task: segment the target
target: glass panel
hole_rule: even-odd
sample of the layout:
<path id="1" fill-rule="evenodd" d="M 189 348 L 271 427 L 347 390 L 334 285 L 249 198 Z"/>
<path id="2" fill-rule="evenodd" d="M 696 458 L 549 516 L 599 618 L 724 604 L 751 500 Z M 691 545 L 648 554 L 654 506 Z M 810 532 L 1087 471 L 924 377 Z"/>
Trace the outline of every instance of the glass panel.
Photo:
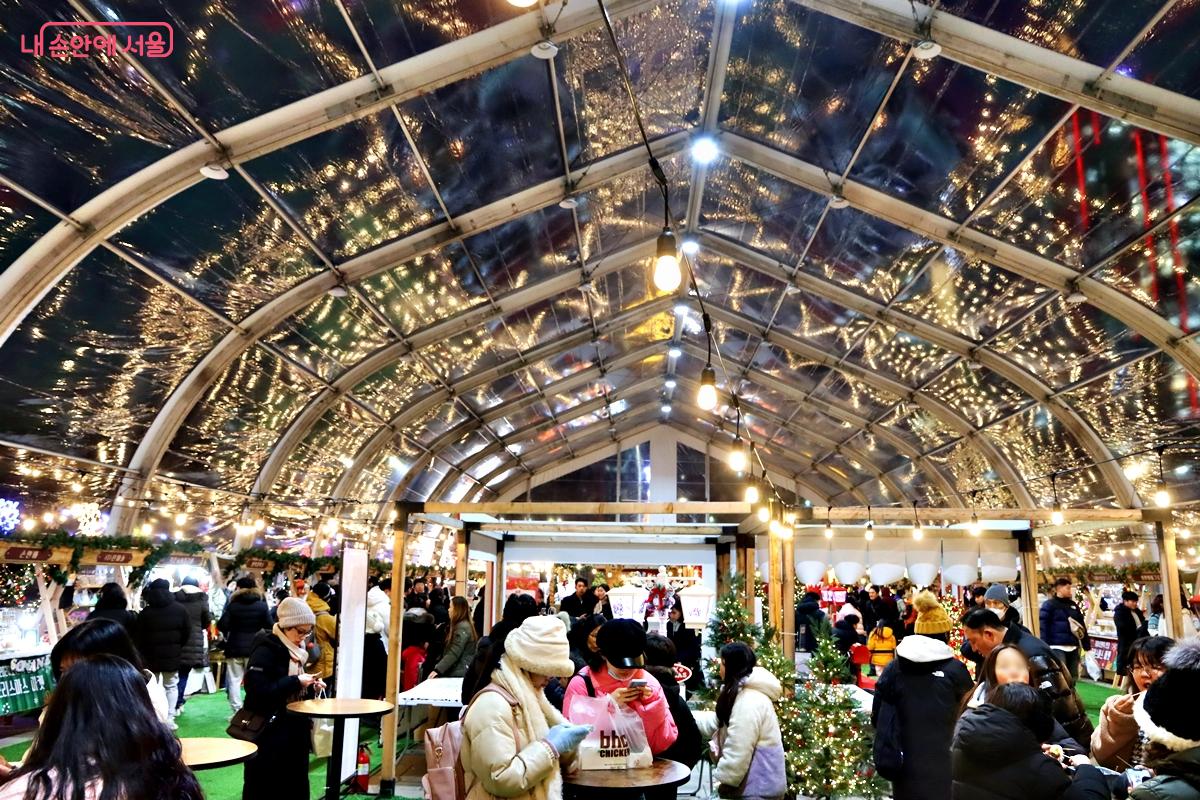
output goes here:
<path id="1" fill-rule="evenodd" d="M 401 0 L 359 0 L 346 6 L 370 53 L 378 66 L 395 63 L 447 43 L 453 42 L 529 11 L 506 3 L 479 2 L 475 0 L 431 0 L 419 4 Z"/>
<path id="2" fill-rule="evenodd" d="M 1066 103 L 945 59 L 913 62 L 889 100 L 877 129 L 873 132 L 850 176 L 915 205 L 962 221 L 1011 170 L 1015 168 L 1069 108 Z"/>
<path id="3" fill-rule="evenodd" d="M 570 211 L 553 206 L 523 216 L 511 222 L 490 229 L 464 241 L 471 260 L 460 280 L 465 290 L 474 295 L 486 289 L 493 296 L 546 279 L 561 271 L 580 268 L 574 222 Z M 478 276 L 482 276 L 482 288 Z"/>
<path id="4" fill-rule="evenodd" d="M 1200 65 L 1200 43 L 1194 33 L 1200 29 L 1200 6 L 1194 3 L 1174 3 L 1170 10 L 1118 69 L 1118 73 L 1196 98 L 1200 98 L 1200 83 L 1196 79 Z"/>
<path id="5" fill-rule="evenodd" d="M 754 366 L 773 376 L 787 381 L 800 391 L 811 392 L 830 372 L 829 368 L 819 365 L 773 344 L 765 344 L 758 349 Z"/>
<path id="6" fill-rule="evenodd" d="M 362 282 L 361 287 L 376 305 L 399 330 L 409 335 L 438 321 L 465 312 L 488 301 L 472 270 L 467 253 L 462 244 L 454 242 L 439 250 L 376 275 Z"/>
<path id="7" fill-rule="evenodd" d="M 1036 503 L 1049 508 L 1054 501 L 1049 478 L 1051 473 L 1059 473 L 1056 481 L 1059 498 L 1064 505 L 1091 502 L 1108 498 L 1111 492 L 1094 467 L 1080 469 L 1081 465 L 1090 464 L 1092 460 L 1041 406 L 1036 406 L 987 429 L 987 434 L 1000 451 L 1012 461 L 1025 482 Z"/>
<path id="8" fill-rule="evenodd" d="M 959 438 L 956 432 L 938 418 L 913 403 L 905 401 L 891 409 L 880 419 L 878 424 L 896 429 L 897 433 L 906 439 L 914 441 L 919 451 L 924 452 L 947 444 Z"/>
<path id="9" fill-rule="evenodd" d="M 1157 0 L 1081 0 L 1069 3 L 999 3 L 994 0 L 951 0 L 941 5 L 941 10 L 1049 49 L 1096 64 L 1107 65 L 1116 58 L 1135 32 L 1145 25 L 1161 5 Z"/>
<path id="10" fill-rule="evenodd" d="M 426 347 L 422 352 L 425 358 L 447 379 L 454 383 L 467 374 L 478 372 L 513 357 L 516 353 L 509 341 L 509 337 L 500 329 L 498 320 L 483 326 Z"/>
<path id="11" fill-rule="evenodd" d="M 850 355 L 849 360 L 867 367 L 874 372 L 882 373 L 895 380 L 908 385 L 920 386 L 949 363 L 954 356 L 949 352 L 909 333 L 897 329 L 885 323 L 878 323 L 869 329 L 860 346 Z"/>
<path id="12" fill-rule="evenodd" d="M 784 295 L 784 284 L 767 275 L 739 265 L 732 261 L 718 256 L 702 253 L 698 258 L 696 279 L 703 296 L 710 298 L 727 308 L 765 323 L 771 320 L 774 311 Z"/>
<path id="13" fill-rule="evenodd" d="M 29 247 L 57 223 L 58 219 L 54 216 L 7 187 L 0 184 L 0 272 L 6 269 Z"/>
<path id="14" fill-rule="evenodd" d="M 379 245 L 425 229 L 443 219 L 415 157 L 402 136 L 393 113 L 386 110 L 301 141 L 248 163 L 247 169 L 333 260 L 342 261 Z"/>
<path id="15" fill-rule="evenodd" d="M 355 404 L 347 400 L 342 400 L 316 423 L 300 445 L 292 452 L 276 486 L 301 497 L 310 498 L 335 496 L 334 488 L 345 471 L 353 464 L 355 455 L 371 436 L 379 430 L 380 422 Z"/>
<path id="16" fill-rule="evenodd" d="M 332 380 L 345 369 L 391 341 L 387 331 L 371 314 L 357 297 L 352 294 L 345 297 L 323 296 L 283 323 L 264 338 L 327 380 Z"/>
<path id="17" fill-rule="evenodd" d="M 36 3 L 4 2 L 2 13 L 5 33 L 0 48 L 0 95 L 5 96 L 4 123 L 0 128 L 0 171 L 8 178 L 68 213 L 101 191 L 198 138 L 197 132 L 160 100 L 154 89 L 127 67 L 121 58 L 100 57 L 90 51 L 88 56 L 64 60 L 28 53 L 43 23 L 80 19 L 66 0 L 40 0 Z M 176 31 L 176 52 L 187 46 Z M 55 28 L 47 36 L 52 41 Z"/>
<path id="18" fill-rule="evenodd" d="M 576 197 L 579 205 L 576 210 L 583 239 L 585 257 L 590 261 L 620 247 L 654 239 L 662 230 L 664 217 L 662 195 L 647 167 L 624 174 Z M 676 224 L 682 224 L 691 180 L 691 164 L 682 154 L 660 161 L 668 182 L 672 216 Z"/>
<path id="19" fill-rule="evenodd" d="M 884 301 L 890 300 L 919 270 L 923 262 L 939 250 L 941 246 L 883 220 L 849 208 L 830 210 L 818 231 L 808 258 L 803 266 L 806 271 Z"/>
<path id="20" fill-rule="evenodd" d="M 983 427 L 1005 414 L 1010 413 L 1032 401 L 1024 392 L 990 371 L 972 370 L 960 361 L 926 387 L 925 391 L 952 408 L 976 427 Z"/>
<path id="21" fill-rule="evenodd" d="M 1169 210 L 1182 206 L 1200 191 L 1200 181 L 1190 180 L 1196 148 L 1088 111 L 1077 111 L 1033 156 L 975 222 L 979 228 L 1039 254 L 1073 266 L 1095 264 L 1118 248 L 1125 246 Z"/>
<path id="22" fill-rule="evenodd" d="M 1005 354 L 1050 385 L 1057 389 L 1095 375 L 1113 366 L 1151 351 L 1153 346 L 1121 323 L 1088 304 L 1071 305 L 1060 297 L 1037 311 L 1016 330 L 1006 331 L 993 342 L 992 348 Z"/>
<path id="23" fill-rule="evenodd" d="M 649 12 L 613 22 L 616 37 L 629 67 L 631 82 L 640 106 L 647 135 L 652 139 L 697 123 L 708 63 L 714 4 L 710 1 L 666 0 Z M 638 144 L 638 133 L 610 42 L 603 27 L 562 44 L 556 60 L 563 120 L 573 167 Z M 544 127 L 553 133 L 553 119 L 548 116 Z M 540 152 L 559 152 L 558 142 Z M 558 158 L 546 160 L 562 172 Z M 537 79 L 549 89 L 542 74 Z"/>
<path id="24" fill-rule="evenodd" d="M 796 262 L 804 251 L 827 203 L 826 198 L 745 163 L 722 158 L 710 167 L 705 184 L 700 220 L 702 228 L 764 252 L 791 265 Z"/>
<path id="25" fill-rule="evenodd" d="M 821 390 L 816 394 L 817 398 L 842 406 L 858 416 L 864 416 L 874 419 L 887 410 L 887 405 L 897 399 L 883 393 L 854 378 L 838 372 L 834 378 L 826 382 Z"/>
<path id="26" fill-rule="evenodd" d="M 649 498 L 650 472 L 650 446 L 648 442 L 621 451 L 619 455 L 620 485 L 620 494 L 617 498 L 618 501 L 633 502 L 646 502 Z"/>
<path id="27" fill-rule="evenodd" d="M 262 462 L 286 425 L 313 397 L 320 387 L 301 370 L 260 347 L 253 347 L 241 355 L 213 384 L 202 401 L 198 403 L 176 436 L 163 460 L 163 469 L 206 485 L 248 491 L 257 475 Z"/>
<path id="28" fill-rule="evenodd" d="M 676 485 L 679 499 L 693 501 L 706 501 L 706 486 L 707 458 L 705 453 L 682 444 L 676 443 L 677 476 Z"/>
<path id="29" fill-rule="evenodd" d="M 300 237 L 278 217 L 243 179 L 235 178 L 225 181 L 205 181 L 170 198 L 117 234 L 115 239 L 135 253 L 157 273 L 236 321 L 242 320 L 255 309 L 324 268 Z"/>
<path id="30" fill-rule="evenodd" d="M 208 315 L 108 252 L 101 250 L 92 253 L 56 285 L 25 319 L 0 350 L 0 436 L 55 451 L 124 465 L 171 391 L 227 329 Z"/>
<path id="31" fill-rule="evenodd" d="M 377 410 L 384 418 L 391 419 L 411 404 L 418 395 L 424 397 L 430 388 L 425 370 L 417 364 L 407 360 L 396 362 L 378 371 L 355 386 L 353 390 L 354 395 Z"/>
<path id="32" fill-rule="evenodd" d="M 754 3 L 743 13 L 733 35 L 723 103 L 724 127 L 794 154 L 841 175 L 866 131 L 904 56 L 904 45 L 862 28 L 784 0 Z"/>
<path id="33" fill-rule="evenodd" d="M 401 105 L 401 112 L 410 126 L 410 131 L 450 214 L 456 216 L 541 182 L 564 175 L 560 159 L 545 154 L 557 154 L 560 149 L 552 112 L 552 96 L 544 64 L 535 58 L 521 58 L 473 77 L 451 84 Z M 540 108 L 544 113 L 529 113 Z"/>
<path id="34" fill-rule="evenodd" d="M 594 502 L 613 501 L 616 497 L 616 482 L 617 456 L 609 457 L 583 467 L 564 476 L 534 487 L 530 494 L 530 499 L 535 502 L 554 502 L 559 501 L 582 502 Z"/>
<path id="35" fill-rule="evenodd" d="M 964 495 L 964 501 L 971 502 L 970 493 L 974 493 L 974 502 L 977 507 L 1010 507 L 1016 505 L 1016 500 L 1010 489 L 999 483 L 999 476 L 977 447 L 965 440 L 960 440 L 952 445 L 930 456 L 928 462 L 942 467 L 944 472 L 948 470 L 952 482 L 957 490 Z"/>

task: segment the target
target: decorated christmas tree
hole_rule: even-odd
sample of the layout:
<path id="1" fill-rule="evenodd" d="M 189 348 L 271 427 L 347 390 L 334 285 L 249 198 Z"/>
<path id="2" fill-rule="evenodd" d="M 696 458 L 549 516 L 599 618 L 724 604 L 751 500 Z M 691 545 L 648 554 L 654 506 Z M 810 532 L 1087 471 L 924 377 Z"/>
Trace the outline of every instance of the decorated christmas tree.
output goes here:
<path id="1" fill-rule="evenodd" d="M 724 646 L 733 642 L 744 642 L 755 650 L 758 664 L 776 676 L 789 694 L 795 683 L 794 663 L 785 656 L 782 649 L 775 641 L 775 630 L 757 625 L 751 619 L 743 601 L 744 577 L 735 575 L 730 578 L 729 589 L 719 598 L 712 617 L 709 622 L 705 642 L 718 655 Z M 699 692 L 702 699 L 710 702 L 714 701 L 719 687 L 719 658 L 714 658 L 704 667 L 709 686 Z"/>
<path id="2" fill-rule="evenodd" d="M 789 793 L 798 797 L 825 800 L 836 798 L 859 798 L 875 800 L 884 796 L 886 782 L 875 774 L 872 758 L 873 735 L 868 716 L 859 708 L 852 695 L 842 686 L 846 670 L 846 661 L 834 645 L 831 629 L 827 623 L 817 630 L 818 646 L 809 663 L 811 673 L 793 698 L 781 701 L 777 707 L 786 756 Z"/>

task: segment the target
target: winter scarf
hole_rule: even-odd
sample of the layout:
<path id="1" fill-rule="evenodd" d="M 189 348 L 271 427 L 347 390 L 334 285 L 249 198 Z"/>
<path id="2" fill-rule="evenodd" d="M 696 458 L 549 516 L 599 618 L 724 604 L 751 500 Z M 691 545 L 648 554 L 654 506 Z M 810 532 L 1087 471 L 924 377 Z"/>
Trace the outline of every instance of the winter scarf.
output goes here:
<path id="1" fill-rule="evenodd" d="M 527 744 L 545 739 L 551 726 L 567 722 L 562 714 L 553 707 L 543 692 L 535 688 L 526 672 L 516 666 L 506 653 L 501 658 L 499 668 L 492 673 L 492 681 L 508 692 L 526 712 L 519 717 L 525 725 L 521 733 Z M 531 787 L 531 794 L 538 800 L 559 800 L 563 795 L 561 769 L 556 769 L 549 780 Z"/>
<path id="2" fill-rule="evenodd" d="M 294 676 L 301 674 L 308 659 L 308 655 L 305 649 L 294 644 L 287 638 L 278 624 L 274 624 L 272 632 L 285 647 L 289 655 L 288 674 Z"/>

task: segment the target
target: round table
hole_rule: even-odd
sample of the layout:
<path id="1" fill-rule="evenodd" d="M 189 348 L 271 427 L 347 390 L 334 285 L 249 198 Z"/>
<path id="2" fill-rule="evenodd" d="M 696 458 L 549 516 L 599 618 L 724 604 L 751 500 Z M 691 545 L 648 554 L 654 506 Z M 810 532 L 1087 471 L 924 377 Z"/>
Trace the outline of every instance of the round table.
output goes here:
<path id="1" fill-rule="evenodd" d="M 652 765 L 648 767 L 620 770 L 580 770 L 572 774 L 563 774 L 564 784 L 584 791 L 575 793 L 582 796 L 612 797 L 623 791 L 632 794 L 648 788 L 678 786 L 686 783 L 691 774 L 691 770 L 681 763 L 665 759 L 655 759 Z"/>
<path id="2" fill-rule="evenodd" d="M 180 738 L 182 749 L 182 760 L 193 771 L 225 767 L 241 763 L 255 756 L 258 748 L 254 743 L 231 738 Z"/>
<path id="3" fill-rule="evenodd" d="M 327 767 L 326 790 L 324 797 L 328 800 L 337 800 L 340 789 L 345 720 L 349 718 L 366 718 L 383 716 L 394 711 L 396 707 L 384 701 L 354 698 L 328 698 L 301 701 L 288 704 L 287 709 L 290 713 L 312 718 L 331 718 L 335 722 L 331 755 Z"/>

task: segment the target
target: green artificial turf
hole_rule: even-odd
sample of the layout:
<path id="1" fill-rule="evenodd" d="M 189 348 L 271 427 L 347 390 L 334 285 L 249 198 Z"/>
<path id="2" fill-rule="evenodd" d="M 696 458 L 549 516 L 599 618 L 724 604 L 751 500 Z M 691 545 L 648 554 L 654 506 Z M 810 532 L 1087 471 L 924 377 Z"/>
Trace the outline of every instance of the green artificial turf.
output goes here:
<path id="1" fill-rule="evenodd" d="M 1093 725 L 1099 725 L 1099 712 L 1105 700 L 1112 695 L 1122 693 L 1117 689 L 1113 689 L 1110 684 L 1092 682 L 1084 680 L 1079 680 L 1076 685 L 1077 691 L 1086 708 Z"/>
<path id="2" fill-rule="evenodd" d="M 213 695 L 195 695 L 187 701 L 184 712 L 178 719 L 180 737 L 223 737 L 231 713 L 225 694 L 221 692 Z M 207 800 L 241 800 L 243 768 L 239 766 L 196 772 Z M 312 758 L 309 763 L 310 798 L 320 798 L 324 790 L 326 771 L 326 759 Z M 360 740 L 368 743 L 371 750 L 373 772 L 379 765 L 378 728 L 360 728 Z M 27 741 L 0 748 L 0 753 L 10 761 L 19 760 L 28 748 Z M 401 742 L 401 747 L 408 742 Z"/>

